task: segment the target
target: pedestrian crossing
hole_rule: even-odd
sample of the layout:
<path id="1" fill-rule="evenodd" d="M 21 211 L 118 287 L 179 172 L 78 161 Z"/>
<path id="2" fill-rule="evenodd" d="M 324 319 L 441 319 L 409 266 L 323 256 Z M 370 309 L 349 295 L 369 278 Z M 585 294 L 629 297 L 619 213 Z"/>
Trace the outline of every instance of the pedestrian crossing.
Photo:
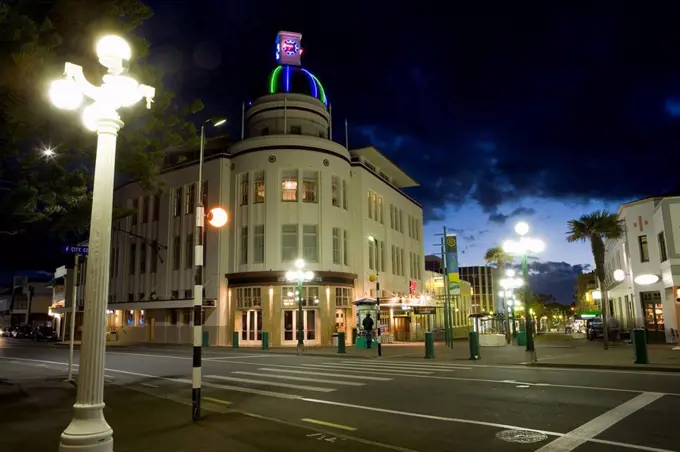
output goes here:
<path id="1" fill-rule="evenodd" d="M 364 359 L 358 360 L 344 359 L 303 361 L 295 366 L 264 364 L 251 368 L 239 368 L 220 375 L 212 373 L 203 376 L 204 386 L 230 391 L 286 398 L 302 398 L 314 393 L 333 393 L 339 391 L 349 391 L 370 385 L 381 384 L 402 378 L 450 375 L 455 372 L 468 370 L 472 368 L 454 364 L 422 363 Z"/>

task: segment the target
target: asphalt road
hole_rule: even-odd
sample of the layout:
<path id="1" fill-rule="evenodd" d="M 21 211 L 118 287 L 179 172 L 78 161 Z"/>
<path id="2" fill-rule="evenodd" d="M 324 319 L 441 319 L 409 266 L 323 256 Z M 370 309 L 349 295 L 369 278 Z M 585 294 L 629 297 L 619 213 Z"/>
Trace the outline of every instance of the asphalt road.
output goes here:
<path id="1" fill-rule="evenodd" d="M 205 349 L 203 363 L 204 407 L 219 405 L 299 425 L 314 425 L 349 436 L 361 438 L 394 450 L 438 451 L 467 450 L 564 452 L 573 450 L 595 452 L 633 450 L 660 452 L 680 450 L 680 373 L 533 368 L 399 359 L 372 359 L 284 355 L 258 352 Z M 155 394 L 190 397 L 192 364 L 190 348 L 141 347 L 109 348 L 106 359 L 106 382 L 136 387 Z M 40 364 L 62 374 L 68 359 L 68 348 L 52 344 L 39 344 L 0 338 L 0 378 L 4 366 L 12 364 L 12 360 Z"/>

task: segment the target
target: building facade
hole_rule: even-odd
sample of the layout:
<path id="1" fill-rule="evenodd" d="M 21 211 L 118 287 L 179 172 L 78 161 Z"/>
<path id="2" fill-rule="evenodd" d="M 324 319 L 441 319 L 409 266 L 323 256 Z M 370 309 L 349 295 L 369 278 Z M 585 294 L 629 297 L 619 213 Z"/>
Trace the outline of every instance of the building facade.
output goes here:
<path id="1" fill-rule="evenodd" d="M 297 328 L 301 323 L 306 345 L 330 344 L 333 333 L 344 330 L 349 338 L 356 322 L 353 301 L 366 297 L 399 298 L 406 304 L 420 303 L 424 277 L 423 214 L 421 206 L 401 190 L 418 184 L 373 146 L 350 150 L 332 140 L 332 117 L 324 88 L 315 76 L 296 64 L 280 64 L 270 75 L 266 94 L 248 105 L 243 122 L 244 139 L 224 149 L 214 149 L 204 161 L 202 188 L 205 209 L 220 206 L 229 213 L 228 225 L 218 230 L 206 225 L 204 244 L 204 327 L 210 344 L 227 345 L 237 336 L 241 345 L 260 345 L 263 331 L 268 333 L 271 346 L 295 346 Z M 115 204 L 127 206 L 134 213 L 114 225 L 109 304 L 109 322 L 119 340 L 174 342 L 191 342 L 194 275 L 195 212 L 198 170 L 196 161 L 186 161 L 165 170 L 160 177 L 169 192 L 153 196 L 143 192 L 138 184 L 131 183 L 116 190 Z M 304 284 L 302 296 L 303 312 L 299 319 L 295 283 L 285 281 L 285 272 L 292 269 L 297 258 L 305 261 L 305 270 L 314 271 L 314 280 Z M 379 277 L 381 293 L 376 295 L 373 274 Z"/>
<path id="2" fill-rule="evenodd" d="M 459 289 L 455 290 L 453 294 L 449 294 L 450 299 L 452 326 L 454 333 L 454 337 L 461 338 L 467 337 L 471 327 L 472 323 L 469 317 L 471 310 L 472 288 L 469 282 L 461 280 Z M 425 290 L 428 296 L 435 301 L 436 311 L 432 320 L 432 329 L 438 331 L 443 331 L 445 327 L 445 300 L 446 296 L 445 292 L 443 275 L 439 272 L 426 270 Z M 443 332 L 435 338 L 438 339 L 443 339 Z"/>
<path id="3" fill-rule="evenodd" d="M 670 196 L 648 198 L 623 204 L 618 211 L 618 216 L 624 225 L 625 233 L 621 240 L 607 241 L 605 255 L 605 284 L 610 302 L 610 314 L 618 319 L 623 328 L 646 328 L 649 341 L 672 343 L 676 342 L 679 319 L 678 299 L 680 295 L 680 233 L 674 232 L 680 225 L 680 197 Z"/>
<path id="4" fill-rule="evenodd" d="M 499 279 L 498 269 L 493 267 L 485 266 L 468 266 L 466 267 L 459 267 L 460 279 L 469 282 L 472 288 L 471 313 L 475 314 L 484 313 L 492 313 L 498 311 L 498 294 L 502 289 L 498 283 Z"/>

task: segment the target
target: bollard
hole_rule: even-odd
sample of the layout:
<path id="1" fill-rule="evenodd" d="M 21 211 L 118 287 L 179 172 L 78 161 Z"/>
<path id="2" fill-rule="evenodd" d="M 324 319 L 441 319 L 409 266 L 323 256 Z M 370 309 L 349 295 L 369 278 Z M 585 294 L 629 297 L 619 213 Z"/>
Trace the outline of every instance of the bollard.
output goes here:
<path id="1" fill-rule="evenodd" d="M 268 350 L 269 348 L 269 336 L 268 332 L 262 332 L 262 350 Z"/>
<path id="2" fill-rule="evenodd" d="M 646 330 L 641 328 L 637 328 L 632 330 L 632 340 L 634 348 L 635 364 L 649 364 L 647 349 L 646 336 Z"/>
<path id="3" fill-rule="evenodd" d="M 234 331 L 232 337 L 232 347 L 236 349 L 239 348 L 239 333 L 236 331 Z"/>
<path id="4" fill-rule="evenodd" d="M 209 347 L 209 332 L 207 331 L 203 331 L 202 338 L 202 346 L 205 347 Z"/>
<path id="5" fill-rule="evenodd" d="M 475 331 L 471 331 L 469 334 L 469 343 L 470 355 L 469 360 L 476 360 L 480 359 L 479 333 Z"/>
<path id="6" fill-rule="evenodd" d="M 433 333 L 431 332 L 426 332 L 425 335 L 425 359 L 434 359 L 435 355 L 434 350 L 434 342 Z"/>
<path id="7" fill-rule="evenodd" d="M 344 354 L 346 351 L 345 346 L 346 348 L 345 339 L 345 333 L 343 332 L 339 332 L 337 337 L 338 345 L 338 353 Z"/>

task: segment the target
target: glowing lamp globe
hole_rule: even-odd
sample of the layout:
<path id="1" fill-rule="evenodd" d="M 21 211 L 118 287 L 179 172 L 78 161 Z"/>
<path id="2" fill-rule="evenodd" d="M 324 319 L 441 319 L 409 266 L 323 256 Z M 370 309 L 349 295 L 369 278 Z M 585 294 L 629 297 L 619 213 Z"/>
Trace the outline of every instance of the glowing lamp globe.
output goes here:
<path id="1" fill-rule="evenodd" d="M 299 269 L 302 269 L 305 265 L 305 263 L 303 259 L 297 259 L 295 262 L 295 267 Z"/>
<path id="2" fill-rule="evenodd" d="M 529 225 L 525 222 L 520 222 L 516 224 L 515 228 L 515 232 L 519 235 L 521 236 L 526 235 L 529 231 Z"/>
<path id="3" fill-rule="evenodd" d="M 227 223 L 228 219 L 228 214 L 223 208 L 217 207 L 210 210 L 207 216 L 207 220 L 210 225 L 217 228 L 223 227 Z"/>
<path id="4" fill-rule="evenodd" d="M 659 281 L 659 277 L 657 275 L 651 274 L 643 274 L 634 278 L 634 282 L 637 284 L 642 285 L 650 285 L 655 283 Z"/>
<path id="5" fill-rule="evenodd" d="M 510 278 L 514 277 L 516 273 L 514 269 L 507 269 L 506 272 L 506 276 Z"/>
<path id="6" fill-rule="evenodd" d="M 131 47 L 124 39 L 119 36 L 113 35 L 108 35 L 101 38 L 97 43 L 96 48 L 96 52 L 100 62 L 103 66 L 110 67 L 111 62 L 129 61 L 131 57 Z"/>
<path id="7" fill-rule="evenodd" d="M 620 282 L 624 280 L 625 278 L 625 273 L 623 270 L 619 269 L 618 269 L 613 272 L 613 277 L 615 281 Z"/>
<path id="8" fill-rule="evenodd" d="M 81 106 L 84 99 L 83 93 L 74 80 L 60 79 L 52 82 L 49 89 L 49 96 L 52 103 L 58 108 L 68 110 L 74 110 Z"/>

